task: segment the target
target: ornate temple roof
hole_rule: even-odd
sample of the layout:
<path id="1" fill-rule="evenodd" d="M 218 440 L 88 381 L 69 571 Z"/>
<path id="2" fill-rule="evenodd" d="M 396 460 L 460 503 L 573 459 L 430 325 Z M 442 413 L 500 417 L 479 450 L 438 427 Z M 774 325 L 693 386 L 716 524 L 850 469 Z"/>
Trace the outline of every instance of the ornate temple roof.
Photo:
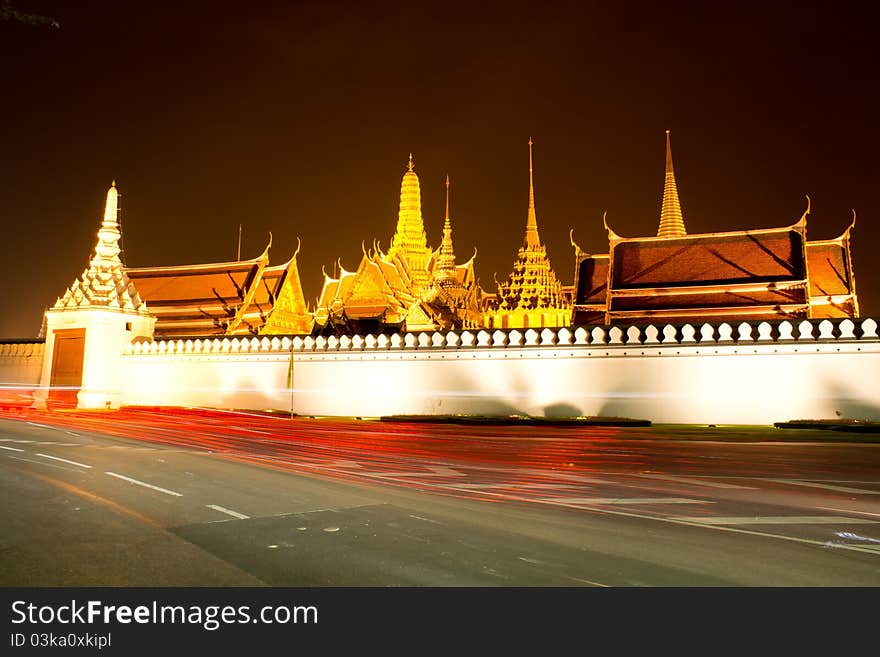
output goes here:
<path id="1" fill-rule="evenodd" d="M 121 236 L 118 220 L 118 192 L 114 180 L 107 192 L 103 218 L 93 256 L 88 266 L 55 303 L 53 310 L 67 310 L 87 308 L 103 308 L 143 314 L 148 314 L 148 309 L 136 287 L 127 275 L 121 260 L 119 242 Z"/>
<path id="2" fill-rule="evenodd" d="M 271 320 L 276 303 L 287 286 L 291 288 L 287 294 L 288 312 L 298 312 L 302 316 L 296 322 L 289 318 L 287 324 L 292 332 L 307 332 L 307 310 L 302 294 L 295 254 L 285 264 L 269 267 L 270 240 L 263 253 L 249 260 L 203 264 L 134 268 L 127 268 L 126 273 L 142 289 L 151 311 L 157 318 L 155 334 L 163 337 L 238 334 L 258 334 Z"/>
<path id="3" fill-rule="evenodd" d="M 658 237 L 626 239 L 615 235 L 610 235 L 612 268 L 611 289 L 667 286 L 684 286 L 696 284 L 725 284 L 746 281 L 765 282 L 806 279 L 804 252 L 805 237 L 802 222 L 781 228 L 721 233 L 698 234 L 664 238 Z"/>
<path id="4" fill-rule="evenodd" d="M 810 301 L 814 317 L 857 316 L 859 312 L 855 281 L 852 265 L 851 250 L 851 232 L 855 225 L 855 213 L 853 213 L 853 221 L 843 234 L 834 239 L 807 242 L 806 248 L 810 289 Z"/>

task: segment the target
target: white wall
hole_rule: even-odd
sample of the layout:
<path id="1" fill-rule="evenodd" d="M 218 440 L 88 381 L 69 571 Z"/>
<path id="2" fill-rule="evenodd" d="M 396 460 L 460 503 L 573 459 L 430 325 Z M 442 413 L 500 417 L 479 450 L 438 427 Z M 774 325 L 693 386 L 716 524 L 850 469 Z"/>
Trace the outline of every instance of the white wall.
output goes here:
<path id="1" fill-rule="evenodd" d="M 134 339 L 152 336 L 155 317 L 142 313 L 105 307 L 66 308 L 47 310 L 46 354 L 53 354 L 57 330 L 85 329 L 82 380 L 81 387 L 77 394 L 79 408 L 117 408 L 120 404 L 121 394 L 128 382 L 122 373 L 119 363 L 121 356 Z M 36 396 L 36 406 L 44 406 L 49 395 L 53 362 L 51 358 L 46 358 L 43 363 L 39 389 Z"/>
<path id="2" fill-rule="evenodd" d="M 0 404 L 29 405 L 33 398 L 33 392 L 39 386 L 45 345 L 41 343 L 8 343 L 0 344 Z"/>
<path id="3" fill-rule="evenodd" d="M 880 420 L 880 344 L 874 319 L 838 322 L 750 323 L 675 327 L 564 329 L 513 331 L 414 334 L 344 338 L 266 338 L 155 342 L 133 345 L 122 359 L 123 404 L 201 406 L 292 410 L 303 415 L 373 416 L 399 414 L 469 414 L 559 416 L 622 416 L 674 423 L 765 424 L 788 419 L 853 418 Z M 291 350 L 293 355 L 293 396 L 287 386 Z"/>

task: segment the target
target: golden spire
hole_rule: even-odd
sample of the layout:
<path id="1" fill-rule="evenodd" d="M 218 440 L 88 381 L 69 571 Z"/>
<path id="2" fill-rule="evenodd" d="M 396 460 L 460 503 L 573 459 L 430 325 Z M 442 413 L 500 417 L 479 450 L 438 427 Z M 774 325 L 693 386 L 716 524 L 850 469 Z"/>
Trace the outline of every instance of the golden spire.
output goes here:
<path id="1" fill-rule="evenodd" d="M 529 148 L 529 199 L 527 225 L 526 229 L 525 242 L 527 246 L 540 246 L 536 217 L 534 195 L 533 172 L 532 140 L 530 137 L 528 142 Z"/>
<path id="2" fill-rule="evenodd" d="M 390 260 L 398 255 L 406 261 L 417 287 L 422 287 L 428 283 L 430 276 L 426 267 L 432 251 L 427 247 L 427 242 L 421 210 L 420 185 L 418 175 L 414 172 L 412 154 L 410 154 L 407 169 L 403 176 L 401 184 L 399 212 L 397 226 L 387 256 Z"/>
<path id="3" fill-rule="evenodd" d="M 674 173 L 670 141 L 670 131 L 666 129 L 666 162 L 664 192 L 661 211 L 661 218 L 657 237 L 678 237 L 686 235 L 685 229 Z"/>
<path id="4" fill-rule="evenodd" d="M 449 188 L 450 184 L 448 174 L 446 180 L 446 210 L 444 223 L 443 236 L 435 270 L 435 278 L 442 280 L 455 279 L 455 257 L 452 238 L 451 220 L 449 214 Z"/>
<path id="5" fill-rule="evenodd" d="M 448 225 L 449 226 L 450 222 L 449 213 L 449 190 L 450 184 L 449 177 L 447 174 L 445 183 L 446 189 L 445 218 L 444 227 L 444 231 Z"/>

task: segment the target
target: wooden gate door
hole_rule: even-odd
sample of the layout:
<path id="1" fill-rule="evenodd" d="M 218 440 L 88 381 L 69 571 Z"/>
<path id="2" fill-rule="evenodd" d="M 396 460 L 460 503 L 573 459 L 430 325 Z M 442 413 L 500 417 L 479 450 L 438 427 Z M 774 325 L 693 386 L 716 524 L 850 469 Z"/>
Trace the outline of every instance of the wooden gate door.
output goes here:
<path id="1" fill-rule="evenodd" d="M 54 407 L 74 408 L 77 404 L 77 394 L 82 384 L 82 376 L 84 356 L 85 329 L 56 330 L 53 356 L 49 399 Z"/>

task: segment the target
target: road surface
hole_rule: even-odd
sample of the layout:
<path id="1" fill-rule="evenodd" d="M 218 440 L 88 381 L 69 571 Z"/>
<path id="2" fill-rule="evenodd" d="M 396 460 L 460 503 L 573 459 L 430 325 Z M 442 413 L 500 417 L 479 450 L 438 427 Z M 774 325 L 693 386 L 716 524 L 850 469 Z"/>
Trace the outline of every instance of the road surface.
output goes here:
<path id="1" fill-rule="evenodd" d="M 276 417 L 237 412 L 126 410 L 113 413 L 6 411 L 0 419 L 0 585 L 229 586 L 880 586 L 880 443 L 791 441 L 800 434 L 768 429 L 660 427 L 646 428 L 471 426 Z"/>

